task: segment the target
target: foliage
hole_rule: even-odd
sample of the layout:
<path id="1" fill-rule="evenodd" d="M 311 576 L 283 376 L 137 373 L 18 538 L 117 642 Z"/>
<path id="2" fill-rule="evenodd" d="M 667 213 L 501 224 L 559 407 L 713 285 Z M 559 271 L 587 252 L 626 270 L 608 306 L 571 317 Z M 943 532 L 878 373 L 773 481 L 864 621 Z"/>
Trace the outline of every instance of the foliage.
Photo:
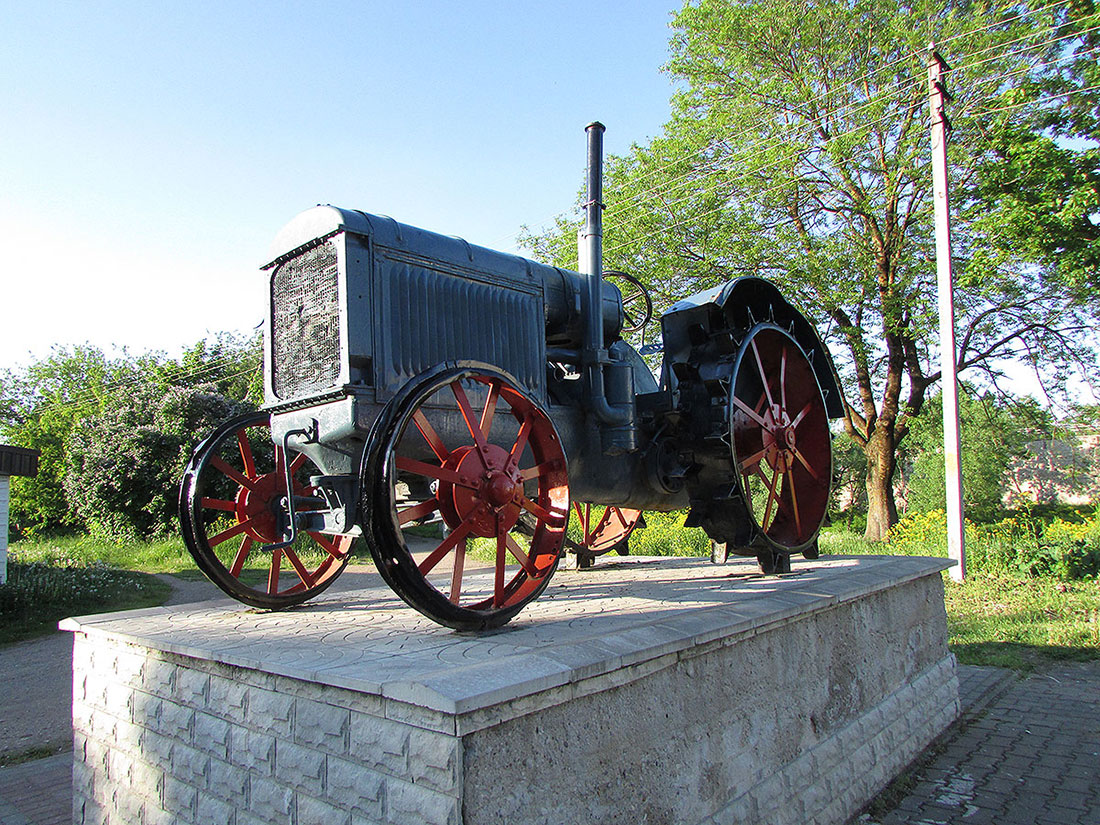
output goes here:
<path id="1" fill-rule="evenodd" d="M 608 162 L 604 248 L 607 266 L 636 272 L 649 283 L 661 305 L 739 274 L 769 277 L 814 316 L 836 355 L 848 396 L 846 430 L 866 454 L 869 482 L 868 538 L 882 538 L 897 516 L 892 487 L 899 451 L 930 388 L 938 381 L 932 205 L 928 142 L 927 43 L 935 39 L 953 67 L 945 81 L 956 101 L 950 106 L 956 265 L 960 367 L 995 383 L 998 359 L 1022 357 L 1056 387 L 1071 367 L 1087 368 L 1096 360 L 1083 333 L 1095 328 L 1097 303 L 1080 298 L 1097 283 L 1099 193 L 1095 145 L 1058 142 L 1065 135 L 1095 140 L 1096 41 L 1081 33 L 1100 20 L 1090 3 L 1029 8 L 1006 0 L 983 4 L 918 2 L 901 5 L 864 0 L 701 0 L 687 4 L 675 19 L 668 70 L 681 85 L 672 119 L 658 138 Z M 538 255 L 568 266 L 574 261 L 575 222 L 564 216 L 550 233 L 527 239 Z"/>
<path id="2" fill-rule="evenodd" d="M 964 503 L 967 517 L 978 522 L 988 522 L 996 519 L 1004 510 L 1003 501 L 1013 463 L 1027 457 L 1030 443 L 1050 433 L 1052 428 L 1051 415 L 1032 399 L 1005 402 L 992 393 L 979 394 L 962 385 L 959 395 L 960 432 Z M 906 511 L 915 513 L 945 508 L 942 396 L 938 395 L 926 403 L 921 413 L 913 419 L 905 453 L 910 459 L 910 468 L 906 478 Z"/>
<path id="3" fill-rule="evenodd" d="M 833 435 L 832 446 L 833 475 L 830 505 L 830 519 L 835 523 L 842 519 L 850 532 L 855 526 L 858 520 L 861 527 L 865 524 L 867 467 L 866 457 L 857 442 L 843 430 Z"/>
<path id="4" fill-rule="evenodd" d="M 72 430 L 66 442 L 66 470 L 64 485 L 67 498 L 92 535 L 130 541 L 142 537 L 162 537 L 176 528 L 177 488 L 198 433 L 206 433 L 232 416 L 245 412 L 248 406 L 211 392 L 206 388 L 172 388 L 164 395 L 157 387 L 145 385 L 117 392 L 117 405 L 84 419 Z"/>
<path id="5" fill-rule="evenodd" d="M 635 555 L 651 555 L 704 557 L 710 555 L 710 540 L 701 529 L 684 527 L 687 511 L 677 511 L 665 513 L 653 511 L 646 511 L 644 515 L 646 526 L 637 528 L 632 533 L 629 540 L 630 554 Z"/>
<path id="6" fill-rule="evenodd" d="M 172 469 L 183 467 L 170 444 L 183 437 L 189 444 L 200 438 L 211 419 L 192 408 L 198 398 L 219 393 L 235 401 L 258 396 L 260 339 L 246 341 L 223 335 L 196 344 L 175 361 L 161 354 L 133 356 L 123 350 L 111 357 L 92 346 L 53 349 L 50 356 L 19 371 L 0 371 L 0 441 L 40 450 L 39 469 L 35 478 L 17 478 L 11 488 L 11 529 L 15 536 L 85 528 L 91 517 L 96 529 L 111 533 L 130 532 L 144 519 L 135 515 L 109 518 L 112 506 L 153 506 L 153 520 L 157 521 L 165 508 L 151 502 L 171 499 L 177 480 L 164 487 L 166 460 Z M 88 504 L 91 493 L 66 476 L 86 464 L 85 456 L 116 477 L 95 480 L 104 500 L 94 507 Z M 82 452 L 79 460 L 69 454 L 74 446 Z M 112 489 L 115 482 L 132 485 L 127 489 Z M 125 464 L 138 458 L 151 464 Z M 100 440 L 94 443 L 88 440 L 93 432 Z"/>
<path id="7" fill-rule="evenodd" d="M 170 586 L 148 575 L 112 567 L 106 564 L 63 553 L 50 554 L 32 561 L 23 561 L 16 550 L 8 562 L 8 581 L 0 586 L 0 643 L 13 642 L 55 630 L 58 621 L 67 616 L 151 606 L 163 603 L 170 590 Z"/>
<path id="8" fill-rule="evenodd" d="M 111 359 L 94 347 L 56 348 L 48 358 L 33 364 L 20 374 L 9 372 L 0 377 L 0 386 L 7 412 L 1 439 L 7 443 L 40 451 L 37 476 L 30 478 L 19 478 L 11 486 L 10 513 L 14 532 L 53 527 L 73 526 L 77 524 L 64 496 L 65 443 L 70 431 L 82 417 L 101 408 L 112 386 L 125 386 L 139 378 L 140 366 L 126 359 Z"/>
<path id="9" fill-rule="evenodd" d="M 965 546 L 967 571 L 976 575 L 1010 577 L 1046 577 L 1066 582 L 1100 577 L 1100 517 L 1092 516 L 1079 522 L 1057 519 L 1048 523 L 1032 516 L 1017 514 L 990 525 L 977 525 L 967 520 L 965 527 Z M 892 529 L 887 544 L 888 552 L 903 555 L 926 555 L 947 556 L 946 517 L 942 509 L 904 516 Z"/>

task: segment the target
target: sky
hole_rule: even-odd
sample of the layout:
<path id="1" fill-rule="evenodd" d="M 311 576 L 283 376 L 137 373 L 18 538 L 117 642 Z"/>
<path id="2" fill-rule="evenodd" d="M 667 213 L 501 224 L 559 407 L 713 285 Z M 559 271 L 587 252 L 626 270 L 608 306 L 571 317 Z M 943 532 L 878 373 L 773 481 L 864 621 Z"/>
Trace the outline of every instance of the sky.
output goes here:
<path id="1" fill-rule="evenodd" d="M 435 0 L 316 2 L 74 2 L 6 0 L 0 8 L 0 345 L 0 369 L 18 367 L 49 354 L 51 347 L 82 344 L 175 354 L 212 332 L 248 333 L 261 322 L 265 309 L 263 264 L 271 239 L 295 214 L 320 202 L 365 210 L 503 251 L 515 251 L 521 226 L 539 227 L 572 208 L 583 182 L 586 125 L 596 119 L 606 124 L 605 151 L 620 153 L 659 134 L 669 115 L 672 82 L 663 72 L 675 0 L 567 0 L 543 3 Z"/>

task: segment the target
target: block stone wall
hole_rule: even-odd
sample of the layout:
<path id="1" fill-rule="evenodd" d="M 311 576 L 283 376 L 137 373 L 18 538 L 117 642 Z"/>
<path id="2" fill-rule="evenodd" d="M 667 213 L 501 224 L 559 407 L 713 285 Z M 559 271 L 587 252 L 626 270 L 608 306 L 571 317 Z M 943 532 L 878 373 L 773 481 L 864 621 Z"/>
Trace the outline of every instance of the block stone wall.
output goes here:
<path id="1" fill-rule="evenodd" d="M 475 647 L 487 655 L 484 665 L 443 665 L 443 682 L 398 675 L 391 682 L 353 689 L 322 670 L 312 679 L 201 657 L 199 639 L 186 639 L 195 655 L 166 651 L 121 630 L 106 632 L 70 619 L 74 632 L 74 822 L 110 825 L 163 823 L 247 825 L 497 825 L 516 823 L 695 825 L 841 825 L 956 719 L 959 709 L 954 657 L 949 653 L 939 566 L 926 575 L 895 575 L 889 586 L 875 586 L 876 569 L 845 571 L 853 596 L 824 595 L 828 581 L 790 580 L 739 615 L 704 608 L 672 616 L 640 613 L 646 623 L 617 635 L 579 636 L 570 646 L 557 638 L 569 630 L 535 622 L 494 636 L 419 636 L 421 647 L 439 641 L 440 662 L 459 661 Z M 315 649 L 300 638 L 280 641 L 278 628 L 314 620 L 331 636 L 337 613 L 294 614 L 225 613 L 225 625 L 271 622 L 272 644 L 305 656 Z M 543 650 L 572 665 L 531 681 L 535 659 L 523 650 Z M 430 685 L 464 695 L 490 697 L 446 705 Z M 390 659 L 396 675 L 417 660 L 411 652 Z M 207 607 L 196 626 L 218 627 L 219 611 Z M 156 626 L 158 634 L 180 617 L 166 610 Z M 368 650 L 356 673 L 376 673 Z M 531 689 L 510 692 L 508 679 L 526 680 Z M 103 619 L 101 627 L 132 628 L 116 619 Z M 263 662 L 262 643 L 248 654 Z M 348 628 L 362 621 L 351 611 Z"/>

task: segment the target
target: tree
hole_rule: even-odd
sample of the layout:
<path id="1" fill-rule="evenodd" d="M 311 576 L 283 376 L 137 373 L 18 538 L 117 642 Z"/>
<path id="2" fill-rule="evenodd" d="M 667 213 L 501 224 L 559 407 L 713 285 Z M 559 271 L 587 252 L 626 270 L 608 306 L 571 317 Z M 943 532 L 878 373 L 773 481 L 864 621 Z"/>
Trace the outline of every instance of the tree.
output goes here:
<path id="1" fill-rule="evenodd" d="M 10 504 L 12 523 L 17 532 L 76 526 L 79 522 L 69 505 L 64 492 L 66 439 L 73 428 L 84 416 L 100 411 L 113 387 L 126 385 L 138 379 L 135 365 L 124 359 L 109 359 L 99 348 L 79 346 L 72 348 L 55 348 L 47 358 L 33 364 L 20 373 L 7 372 L 0 379 L 0 392 L 5 410 L 2 438 L 10 444 L 40 450 L 37 475 L 12 488 Z"/>
<path id="2" fill-rule="evenodd" d="M 953 95 L 951 161 L 956 212 L 957 309 L 960 368 L 996 383 L 1000 359 L 1026 357 L 1053 387 L 1070 367 L 1096 363 L 1082 332 L 1095 328 L 1096 304 L 1079 300 L 1084 292 L 1098 287 L 1096 217 L 1100 210 L 1096 150 L 1058 143 L 1059 134 L 1082 136 L 1088 118 L 1059 121 L 1059 101 L 1094 108 L 1098 92 L 1083 85 L 1088 58 L 1096 60 L 1096 45 L 1079 34 L 1100 24 L 1094 9 L 1052 2 L 1038 8 L 1003 0 L 980 4 L 919 0 L 901 5 L 873 0 L 701 0 L 687 4 L 675 19 L 668 70 L 681 83 L 672 118 L 659 138 L 608 163 L 604 249 L 607 267 L 632 271 L 648 281 L 661 304 L 740 274 L 772 279 L 815 319 L 835 354 L 847 394 L 845 429 L 867 457 L 868 539 L 881 539 L 898 517 L 893 488 L 899 449 L 937 380 L 935 293 L 929 162 L 927 42 L 934 38 L 953 66 L 947 80 Z M 575 260 L 573 223 L 562 217 L 553 231 L 530 240 L 537 254 L 567 265 Z"/>
<path id="3" fill-rule="evenodd" d="M 66 477 L 76 468 L 70 452 L 82 442 L 72 440 L 74 432 L 98 430 L 98 442 L 84 446 L 104 468 L 112 461 L 110 454 L 160 455 L 149 440 L 153 431 L 195 441 L 214 425 L 208 418 L 196 419 L 183 407 L 164 406 L 184 388 L 201 389 L 201 395 L 258 401 L 262 393 L 259 340 L 220 335 L 197 343 L 176 360 L 160 354 L 133 356 L 124 350 L 111 357 L 92 345 L 54 349 L 50 356 L 18 372 L 0 372 L 0 441 L 40 450 L 38 475 L 13 488 L 11 499 L 11 521 L 17 532 L 84 528 L 89 513 L 103 511 L 75 505 L 74 497 L 84 501 L 85 490 L 74 486 Z M 129 499 L 166 500 L 175 498 L 159 467 L 143 465 L 129 469 L 144 475 L 149 490 L 128 493 Z M 99 481 L 84 475 L 83 483 L 94 487 Z M 160 417 L 155 423 L 151 417 L 157 410 Z"/>
<path id="4" fill-rule="evenodd" d="M 66 470 L 64 480 L 66 497 L 91 534 L 125 541 L 166 535 L 176 529 L 178 486 L 198 433 L 204 435 L 229 418 L 253 408 L 249 404 L 220 395 L 213 386 L 159 388 L 155 384 L 147 383 L 120 390 L 111 406 L 78 422 L 66 440 Z"/>
<path id="5" fill-rule="evenodd" d="M 964 485 L 964 505 L 967 517 L 975 521 L 988 522 L 996 520 L 1003 512 L 1006 495 L 1011 493 L 1011 471 L 1014 465 L 1028 456 L 1030 443 L 1049 437 L 1054 423 L 1050 414 L 1031 398 L 1006 401 L 992 392 L 978 393 L 964 386 L 959 393 L 959 410 L 963 448 L 961 456 Z M 943 448 L 942 397 L 938 394 L 927 402 L 921 414 L 912 421 L 906 451 L 910 468 L 906 482 L 907 510 L 913 513 L 945 508 L 945 486 Z"/>

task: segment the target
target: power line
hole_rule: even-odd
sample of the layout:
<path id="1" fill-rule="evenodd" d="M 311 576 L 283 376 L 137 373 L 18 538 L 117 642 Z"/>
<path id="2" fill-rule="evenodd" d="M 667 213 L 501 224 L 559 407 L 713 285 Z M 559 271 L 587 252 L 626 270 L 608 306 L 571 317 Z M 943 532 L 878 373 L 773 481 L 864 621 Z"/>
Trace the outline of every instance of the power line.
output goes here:
<path id="1" fill-rule="evenodd" d="M 966 37 L 971 37 L 994 28 L 1006 26 L 1030 14 L 1036 16 L 1050 10 L 1069 5 L 1070 0 L 1058 0 L 1043 7 L 1025 12 L 947 37 L 940 41 L 941 45 Z M 898 58 L 872 71 L 851 79 L 850 86 L 881 76 L 891 69 L 915 57 L 918 53 L 912 53 Z M 635 177 L 635 182 L 642 182 L 694 156 L 694 151 L 673 158 L 642 175 Z M 1034 35 L 1028 34 L 1015 39 L 983 48 L 962 56 L 964 59 L 1026 40 Z M 824 100 L 837 92 L 831 90 L 803 102 L 802 106 L 810 106 Z M 1035 48 L 1072 37 L 1078 37 L 1082 33 L 1075 33 L 1071 35 L 1061 35 L 1045 43 L 1030 47 Z M 856 104 L 847 104 L 822 116 L 818 119 L 836 116 L 847 107 Z M 875 98 L 865 102 L 859 106 L 869 106 L 874 104 Z M 617 209 L 630 207 L 630 202 L 618 205 Z M 917 77 L 913 81 L 918 84 L 923 84 L 923 78 Z M 559 213 L 546 220 L 553 220 L 559 217 Z M 643 197 L 654 189 L 641 193 Z M 766 143 L 767 139 L 762 139 L 757 143 Z M 658 185 L 668 185 L 668 181 Z M 516 237 L 515 233 L 507 237 Z M 690 171 L 683 176 L 691 175 Z"/>
<path id="2" fill-rule="evenodd" d="M 687 178 L 698 175 L 698 169 L 693 169 L 670 181 L 663 187 L 654 187 L 627 201 L 623 207 L 617 207 L 613 214 L 620 213 L 632 206 L 636 207 L 657 198 L 650 193 L 665 189 Z M 786 162 L 797 161 L 803 153 L 793 153 L 769 163 L 730 178 L 726 183 L 731 184 Z M 996 83 L 1027 71 L 1031 71 L 1054 65 L 1075 56 L 1066 56 L 1018 70 L 1013 70 L 985 79 L 985 83 Z M 845 131 L 833 135 L 829 138 L 834 140 L 895 119 L 896 115 L 892 113 L 875 120 L 860 124 Z M 608 232 L 633 225 L 646 216 L 637 214 L 636 216 L 615 222 L 609 222 Z M 663 204 L 666 210 L 694 197 L 697 192 L 689 191 L 680 198 Z M 786 131 L 792 137 L 796 131 L 802 131 L 813 128 L 813 123 L 800 123 L 798 129 L 791 128 Z M 740 155 L 747 155 L 755 148 L 761 145 L 764 141 L 758 141 L 740 150 Z M 764 147 L 769 150 L 780 144 L 776 140 Z M 915 89 L 922 81 L 915 80 L 910 86 Z M 720 207 L 705 214 L 710 214 L 724 207 Z M 774 190 L 764 190 L 760 195 Z M 622 247 L 613 247 L 609 252 Z M 897 90 L 903 92 L 906 88 Z M 964 114 L 969 110 L 963 109 Z M 1082 92 L 1090 90 L 1078 90 Z"/>

